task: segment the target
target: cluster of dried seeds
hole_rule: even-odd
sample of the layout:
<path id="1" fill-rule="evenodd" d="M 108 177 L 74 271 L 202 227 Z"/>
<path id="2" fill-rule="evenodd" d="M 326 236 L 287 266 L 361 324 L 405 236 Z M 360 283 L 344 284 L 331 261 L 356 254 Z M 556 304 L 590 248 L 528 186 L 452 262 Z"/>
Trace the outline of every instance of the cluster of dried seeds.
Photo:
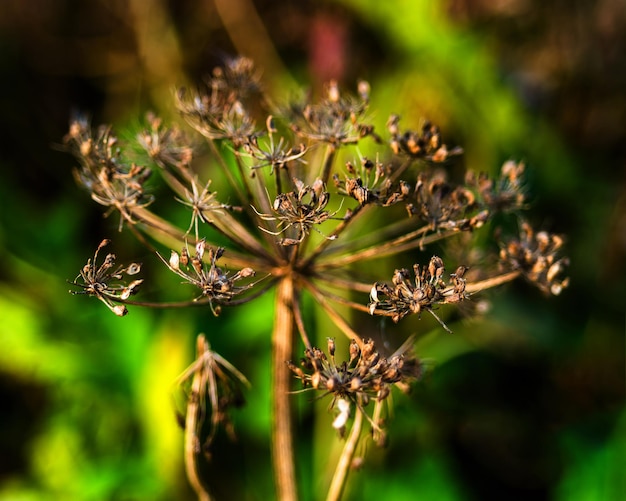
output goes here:
<path id="1" fill-rule="evenodd" d="M 302 383 L 304 387 L 322 391 L 333 396 L 332 408 L 336 402 L 340 407 L 340 413 L 333 426 L 343 433 L 350 407 L 355 406 L 359 411 L 364 412 L 364 408 L 373 398 L 378 404 L 390 395 L 391 387 L 395 385 L 408 392 L 409 383 L 420 378 L 423 374 L 423 364 L 411 354 L 408 342 L 389 357 L 382 356 L 376 349 L 374 341 L 370 339 L 365 341 L 360 345 L 355 340 L 351 341 L 349 348 L 349 360 L 337 363 L 335 359 L 335 342 L 333 338 L 328 338 L 328 356 L 321 349 L 314 347 L 306 349 L 299 366 L 290 361 L 288 367 Z M 343 402 L 348 402 L 349 406 L 342 409 Z M 381 423 L 372 423 L 378 429 Z"/>
<path id="2" fill-rule="evenodd" d="M 569 278 L 562 278 L 562 274 L 569 263 L 567 258 L 558 257 L 564 242 L 562 237 L 542 231 L 535 233 L 529 224 L 522 223 L 520 239 L 511 240 L 500 249 L 500 259 L 505 267 L 515 270 L 520 270 L 525 278 L 545 292 L 557 295 L 569 284 Z"/>
<path id="3" fill-rule="evenodd" d="M 217 266 L 216 262 L 224 254 L 224 248 L 208 249 L 208 264 L 203 261 L 206 248 L 205 240 L 200 240 L 195 247 L 195 254 L 191 255 L 185 246 L 180 253 L 172 251 L 169 261 L 162 259 L 172 271 L 189 283 L 199 288 L 203 292 L 196 300 L 206 297 L 215 315 L 219 313 L 220 304 L 229 302 L 237 295 L 249 289 L 252 285 L 237 286 L 235 282 L 255 276 L 254 269 L 247 267 L 231 275 Z"/>
<path id="4" fill-rule="evenodd" d="M 151 175 L 151 170 L 147 167 L 123 162 L 117 147 L 117 139 L 111 132 L 110 127 L 99 127 L 94 137 L 92 130 L 87 121 L 83 119 L 72 121 L 69 132 L 64 139 L 65 146 L 82 162 L 80 168 L 75 170 L 75 176 L 80 184 L 86 187 L 90 192 L 93 200 L 109 209 L 106 215 L 115 210 L 121 214 L 120 229 L 125 221 L 132 222 L 132 213 L 134 209 L 146 207 L 152 203 L 154 199 L 152 195 L 146 193 L 144 185 Z"/>
<path id="5" fill-rule="evenodd" d="M 380 161 L 373 161 L 365 157 L 361 161 L 359 172 L 351 162 L 346 162 L 346 169 L 347 173 L 344 180 L 340 180 L 338 173 L 333 175 L 333 182 L 339 193 L 353 198 L 362 206 L 373 204 L 385 207 L 393 205 L 407 198 L 411 190 L 410 185 L 402 180 L 395 184 L 389 176 L 392 170 L 390 165 L 385 167 Z"/>
<path id="6" fill-rule="evenodd" d="M 414 158 L 421 158 L 435 162 L 442 162 L 453 156 L 462 154 L 462 149 L 457 147 L 449 151 L 443 142 L 439 127 L 428 121 L 424 123 L 420 132 L 408 130 L 401 133 L 399 125 L 400 115 L 392 115 L 387 122 L 387 128 L 391 136 L 390 143 L 392 151 L 396 154 L 402 153 Z"/>
<path id="7" fill-rule="evenodd" d="M 97 264 L 98 255 L 100 250 L 111 242 L 105 238 L 98 246 L 93 256 L 82 269 L 72 284 L 83 289 L 82 291 L 69 291 L 73 294 L 85 294 L 97 297 L 101 301 L 114 313 L 119 316 L 125 316 L 129 310 L 122 304 L 114 304 L 117 302 L 126 300 L 132 295 L 136 293 L 143 279 L 136 279 L 127 284 L 122 282 L 124 275 L 133 276 L 140 272 L 141 264 L 133 263 L 127 266 L 121 265 L 115 267 L 116 256 L 111 253 L 107 254 L 101 265 Z M 80 277 L 82 283 L 77 282 Z"/>
<path id="8" fill-rule="evenodd" d="M 409 314 L 419 314 L 423 311 L 427 311 L 437 318 L 444 328 L 449 331 L 447 327 L 432 310 L 435 305 L 457 303 L 467 298 L 465 291 L 466 285 L 463 277 L 467 269 L 465 266 L 459 266 L 454 274 L 450 275 L 450 283 L 446 284 L 443 277 L 445 270 L 443 260 L 437 256 L 433 256 L 428 265 L 421 268 L 418 264 L 413 265 L 414 281 L 410 279 L 410 272 L 406 269 L 396 269 L 392 278 L 392 284 L 376 282 L 371 290 L 369 308 L 370 314 L 390 316 L 395 323 Z"/>
<path id="9" fill-rule="evenodd" d="M 290 192 L 280 193 L 275 198 L 272 209 L 274 214 L 265 214 L 257 213 L 263 221 L 277 221 L 277 232 L 261 227 L 263 231 L 276 235 L 280 235 L 292 227 L 296 228 L 295 238 L 286 237 L 281 239 L 279 243 L 284 246 L 293 246 L 301 242 L 314 226 L 322 223 L 333 217 L 336 213 L 330 213 L 325 210 L 331 196 L 325 189 L 323 182 L 319 179 L 314 182 L 312 186 L 305 185 L 301 180 L 293 178 L 296 190 Z"/>

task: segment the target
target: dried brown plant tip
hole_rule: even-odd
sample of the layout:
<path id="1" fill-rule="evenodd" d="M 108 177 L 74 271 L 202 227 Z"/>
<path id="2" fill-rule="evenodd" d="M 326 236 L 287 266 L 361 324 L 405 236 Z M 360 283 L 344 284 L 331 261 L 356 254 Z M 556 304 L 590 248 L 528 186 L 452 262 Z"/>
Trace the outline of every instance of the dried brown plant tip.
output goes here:
<path id="1" fill-rule="evenodd" d="M 211 349 L 208 341 L 203 333 L 197 336 L 197 358 L 178 378 L 176 384 L 180 386 L 187 395 L 187 422 L 193 418 L 194 425 L 189 428 L 188 433 L 193 434 L 194 445 L 193 449 L 197 453 L 201 451 L 209 455 L 211 444 L 220 426 L 224 427 L 230 436 L 234 439 L 234 431 L 229 415 L 230 409 L 240 407 L 244 404 L 243 387 L 250 387 L 250 383 L 244 375 L 227 360 Z M 200 448 L 201 428 L 206 415 L 210 415 L 211 427 Z M 190 416 L 190 405 L 192 407 Z"/>
<path id="2" fill-rule="evenodd" d="M 255 96 L 259 97 L 260 86 L 258 74 L 251 60 L 241 57 L 228 61 L 225 67 L 214 70 L 212 77 L 207 80 L 205 88 L 196 93 L 192 93 L 183 88 L 176 93 L 176 106 L 189 124 L 208 139 L 214 140 L 229 139 L 235 148 L 240 147 L 258 134 L 254 120 L 250 116 L 244 105 L 249 98 Z"/>
<path id="3" fill-rule="evenodd" d="M 287 237 L 281 240 L 280 244 L 286 246 L 295 245 L 301 242 L 311 229 L 318 231 L 314 226 L 322 223 L 335 216 L 336 212 L 330 213 L 325 209 L 330 199 L 330 195 L 325 189 L 323 182 L 319 179 L 314 182 L 312 186 L 305 185 L 301 180 L 293 178 L 296 190 L 286 193 L 279 193 L 275 198 L 272 209 L 274 214 L 257 214 L 262 220 L 276 222 L 277 231 L 273 231 L 261 226 L 262 231 L 275 235 L 286 233 L 292 227 L 296 231 L 289 233 Z"/>
<path id="4" fill-rule="evenodd" d="M 499 177 L 495 180 L 491 178 L 484 173 L 477 174 L 472 171 L 468 171 L 466 175 L 466 185 L 470 188 L 475 190 L 483 206 L 487 208 L 492 212 L 500 211 L 505 212 L 520 210 L 526 208 L 526 197 L 524 181 L 525 164 L 521 162 L 507 161 L 502 165 Z"/>
<path id="5" fill-rule="evenodd" d="M 206 248 L 206 242 L 202 239 L 196 244 L 194 254 L 190 255 L 187 247 L 184 247 L 179 255 L 176 251 L 171 251 L 170 259 L 166 260 L 159 255 L 168 268 L 182 278 L 188 283 L 198 287 L 202 292 L 201 296 L 197 297 L 196 301 L 206 298 L 213 312 L 217 316 L 220 311 L 220 304 L 224 304 L 230 301 L 239 294 L 251 288 L 253 284 L 248 284 L 241 286 L 235 285 L 238 281 L 255 276 L 254 269 L 247 267 L 242 269 L 231 275 L 216 265 L 217 261 L 223 254 L 225 249 L 220 247 L 215 249 L 208 247 L 208 265 L 203 260 Z"/>
<path id="6" fill-rule="evenodd" d="M 190 145 L 190 139 L 177 127 L 165 127 L 161 118 L 149 112 L 146 117 L 149 128 L 138 134 L 137 139 L 139 143 L 161 168 L 166 165 L 175 166 L 179 168 L 188 167 L 193 159 L 193 149 Z"/>
<path id="7" fill-rule="evenodd" d="M 253 159 L 253 163 L 252 168 L 255 169 L 270 166 L 272 174 L 277 169 L 283 168 L 290 162 L 297 160 L 303 161 L 302 158 L 307 152 L 307 148 L 303 143 L 296 146 L 289 146 L 282 136 L 276 143 L 274 140 L 275 129 L 273 117 L 270 115 L 266 121 L 268 133 L 267 140 L 260 144 L 258 136 L 251 136 L 249 141 L 243 144 L 243 152 Z"/>
<path id="8" fill-rule="evenodd" d="M 434 162 L 442 162 L 453 156 L 459 155 L 464 151 L 460 148 L 456 147 L 451 150 L 447 149 L 446 145 L 442 143 L 441 133 L 439 127 L 428 121 L 424 123 L 420 132 L 408 130 L 402 133 L 399 127 L 400 115 L 392 115 L 387 122 L 387 128 L 391 136 L 390 144 L 392 151 L 396 154 L 404 154 L 414 158 L 422 158 Z"/>
<path id="9" fill-rule="evenodd" d="M 333 175 L 333 182 L 339 193 L 355 199 L 362 206 L 373 204 L 386 207 L 401 201 L 408 197 L 411 190 L 409 184 L 403 181 L 395 183 L 388 177 L 392 171 L 391 165 L 384 166 L 378 159 L 374 162 L 365 157 L 361 161 L 359 172 L 350 161 L 346 165 L 347 174 L 344 181 L 340 180 L 338 173 Z"/>
<path id="10" fill-rule="evenodd" d="M 188 123 L 202 135 L 211 140 L 230 140 L 234 147 L 238 148 L 260 133 L 257 128 L 255 122 L 239 101 L 233 101 L 229 98 L 224 98 L 214 92 L 209 95 L 197 94 L 189 96 L 190 92 L 185 89 L 180 89 L 176 95 L 176 106 Z"/>
<path id="11" fill-rule="evenodd" d="M 82 269 L 72 284 L 82 288 L 82 291 L 69 291 L 73 294 L 85 294 L 97 297 L 113 312 L 119 316 L 124 316 L 129 312 L 123 304 L 114 304 L 117 302 L 126 300 L 136 292 L 143 279 L 133 280 L 127 284 L 121 282 L 125 274 L 131 276 L 139 273 L 141 265 L 135 262 L 128 266 L 120 265 L 115 268 L 115 254 L 107 254 L 102 264 L 97 265 L 98 252 L 111 242 L 106 239 L 100 243 L 93 256 Z M 76 282 L 81 279 L 82 283 Z"/>
<path id="12" fill-rule="evenodd" d="M 374 132 L 374 127 L 364 122 L 369 102 L 369 85 L 365 82 L 359 82 L 359 97 L 341 94 L 337 82 L 333 80 L 327 85 L 324 98 L 316 104 L 308 101 L 293 103 L 285 113 L 290 122 L 290 127 L 296 134 L 313 142 L 323 142 L 336 146 L 348 144 L 355 144 L 364 137 L 370 136 L 379 142 L 379 138 Z"/>
<path id="13" fill-rule="evenodd" d="M 135 209 L 148 207 L 155 199 L 145 192 L 144 185 L 152 173 L 149 168 L 132 163 L 128 164 L 123 161 L 117 148 L 118 140 L 111 132 L 110 127 L 99 127 L 94 138 L 88 123 L 84 120 L 78 120 L 71 123 L 70 131 L 64 139 L 65 145 L 69 150 L 79 161 L 81 165 L 80 169 L 75 170 L 75 176 L 78 182 L 90 192 L 92 199 L 101 205 L 110 208 L 106 215 L 116 210 L 121 214 L 119 229 L 122 229 L 124 221 L 133 222 L 132 214 Z"/>
<path id="14" fill-rule="evenodd" d="M 441 258 L 435 256 L 430 259 L 429 265 L 422 268 L 416 263 L 413 268 L 415 280 L 410 280 L 410 272 L 406 269 L 398 269 L 394 272 L 391 285 L 384 283 L 375 283 L 371 290 L 369 308 L 370 314 L 390 316 L 395 323 L 409 314 L 419 314 L 425 310 L 432 314 L 448 332 L 452 332 L 433 311 L 433 305 L 457 303 L 466 299 L 464 275 L 466 267 L 460 266 L 452 276 L 449 284 L 444 281 L 444 264 Z"/>
<path id="15" fill-rule="evenodd" d="M 419 173 L 415 190 L 415 204 L 408 204 L 407 209 L 410 215 L 415 215 L 429 224 L 432 230 L 440 229 L 453 230 L 472 230 L 481 227 L 489 216 L 489 211 L 481 210 L 472 191 L 463 186 L 453 186 L 446 181 L 445 173 L 437 171 L 433 174 Z"/>
<path id="16" fill-rule="evenodd" d="M 196 240 L 200 240 L 199 233 L 199 222 L 211 223 L 211 212 L 221 210 L 225 210 L 242 211 L 241 207 L 236 207 L 222 203 L 217 200 L 217 193 L 209 191 L 210 179 L 204 187 L 200 188 L 195 178 L 190 181 L 191 189 L 184 188 L 184 197 L 176 199 L 183 204 L 191 208 L 192 212 L 191 217 L 191 221 L 186 233 L 189 234 L 194 227 Z"/>
<path id="17" fill-rule="evenodd" d="M 389 357 L 384 357 L 377 351 L 373 340 L 364 341 L 361 346 L 353 339 L 350 344 L 349 360 L 337 364 L 335 360 L 335 339 L 328 338 L 328 356 L 321 349 L 314 347 L 305 350 L 305 355 L 299 366 L 288 361 L 288 367 L 302 383 L 304 387 L 321 391 L 332 396 L 331 409 L 337 404 L 339 412 L 332 425 L 343 435 L 352 406 L 362 412 L 377 430 L 381 423 L 373 422 L 371 417 L 366 414 L 364 409 L 373 398 L 380 403 L 390 395 L 391 388 L 394 384 L 406 392 L 410 383 L 421 378 L 423 374 L 423 364 L 409 352 L 410 341 L 406 343 Z"/>
<path id="18" fill-rule="evenodd" d="M 205 336 L 201 333 L 197 338 L 197 358 L 179 377 L 175 383 L 185 392 L 187 402 L 184 421 L 185 437 L 185 465 L 189 481 L 201 500 L 210 498 L 207 490 L 201 481 L 197 469 L 197 456 L 202 452 L 207 459 L 212 457 L 211 445 L 220 427 L 224 428 L 232 440 L 235 438 L 233 425 L 230 419 L 230 409 L 244 405 L 243 388 L 251 386 L 243 374 L 227 360 L 212 350 Z M 210 416 L 210 426 L 208 434 L 203 435 L 203 426 L 207 416 Z"/>
<path id="19" fill-rule="evenodd" d="M 569 263 L 569 259 L 557 257 L 563 245 L 563 237 L 542 231 L 536 234 L 529 224 L 524 222 L 521 226 L 520 238 L 510 241 L 502 246 L 500 252 L 500 258 L 503 265 L 511 269 L 521 271 L 525 278 L 546 293 L 557 295 L 569 285 L 569 277 L 562 278 L 562 274 Z"/>

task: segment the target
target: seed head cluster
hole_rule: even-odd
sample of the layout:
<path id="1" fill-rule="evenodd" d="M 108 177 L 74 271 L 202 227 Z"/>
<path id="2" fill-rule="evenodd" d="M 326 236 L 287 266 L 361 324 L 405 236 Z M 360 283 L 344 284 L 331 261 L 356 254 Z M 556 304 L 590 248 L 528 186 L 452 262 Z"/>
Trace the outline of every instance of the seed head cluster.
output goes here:
<path id="1" fill-rule="evenodd" d="M 417 263 L 413 267 L 414 280 L 411 279 L 408 269 L 398 269 L 394 272 L 391 284 L 383 283 L 377 283 L 371 288 L 369 310 L 370 314 L 390 316 L 395 323 L 409 314 L 419 314 L 423 311 L 427 311 L 434 315 L 442 324 L 446 330 L 449 330 L 434 313 L 433 309 L 434 305 L 457 303 L 467 298 L 465 291 L 465 281 L 463 277 L 466 270 L 465 266 L 458 267 L 455 273 L 450 275 L 450 282 L 446 283 L 444 279 L 444 263 L 440 257 L 433 256 L 428 265 L 421 268 Z"/>
<path id="2" fill-rule="evenodd" d="M 206 243 L 203 239 L 195 245 L 195 254 L 191 255 L 185 246 L 180 254 L 172 250 L 170 258 L 166 263 L 169 269 L 189 283 L 200 289 L 202 294 L 198 299 L 206 297 L 215 314 L 219 313 L 219 306 L 214 306 L 229 302 L 238 294 L 248 289 L 251 285 L 239 286 L 235 284 L 242 279 L 247 279 L 254 276 L 256 272 L 251 268 L 247 267 L 231 275 L 217 266 L 216 262 L 224 254 L 224 248 L 208 249 L 208 265 L 204 260 Z"/>
<path id="3" fill-rule="evenodd" d="M 335 357 L 335 339 L 327 338 L 327 355 L 321 349 L 314 347 L 306 349 L 299 366 L 290 361 L 288 367 L 302 383 L 304 387 L 320 391 L 333 396 L 333 403 L 343 400 L 347 401 L 361 412 L 366 405 L 373 399 L 380 403 L 390 395 L 391 388 L 394 384 L 407 392 L 410 383 L 421 378 L 423 374 L 423 364 L 403 347 L 389 357 L 382 356 L 376 349 L 374 341 L 369 339 L 360 344 L 353 339 L 349 346 L 349 359 L 337 364 Z M 342 428 L 346 424 L 343 420 L 335 422 L 335 428 Z M 377 428 L 380 423 L 374 423 Z"/>
<path id="4" fill-rule="evenodd" d="M 563 273 L 570 261 L 565 257 L 558 257 L 564 242 L 562 237 L 543 231 L 535 233 L 530 225 L 522 223 L 520 238 L 511 240 L 500 249 L 500 258 L 503 266 L 515 270 L 519 270 L 528 281 L 534 284 L 547 294 L 559 295 L 569 283 L 569 277 L 563 277 Z"/>
<path id="5" fill-rule="evenodd" d="M 80 119 L 72 122 L 69 133 L 65 136 L 64 141 L 68 148 L 80 161 L 80 168 L 75 170 L 75 178 L 90 191 L 92 199 L 101 205 L 110 208 L 106 215 L 117 210 L 120 214 L 119 229 L 123 226 L 124 221 L 133 222 L 132 215 L 135 209 L 147 207 L 154 201 L 154 197 L 146 192 L 144 185 L 151 175 L 152 171 L 147 167 L 124 162 L 119 149 L 117 137 L 112 134 L 110 127 L 103 126 L 99 127 L 94 135 L 86 120 Z"/>
<path id="6" fill-rule="evenodd" d="M 121 265 L 115 266 L 116 255 L 108 253 L 100 265 L 97 264 L 99 251 L 111 242 L 106 239 L 100 243 L 93 256 L 82 269 L 72 283 L 83 291 L 69 291 L 74 294 L 85 294 L 97 297 L 101 301 L 114 313 L 119 316 L 123 316 L 129 313 L 125 305 L 114 303 L 126 300 L 132 295 L 136 293 L 143 279 L 135 279 L 125 284 L 124 276 L 133 276 L 140 272 L 141 264 L 133 263 L 127 266 Z M 79 278 L 83 282 L 78 282 Z"/>

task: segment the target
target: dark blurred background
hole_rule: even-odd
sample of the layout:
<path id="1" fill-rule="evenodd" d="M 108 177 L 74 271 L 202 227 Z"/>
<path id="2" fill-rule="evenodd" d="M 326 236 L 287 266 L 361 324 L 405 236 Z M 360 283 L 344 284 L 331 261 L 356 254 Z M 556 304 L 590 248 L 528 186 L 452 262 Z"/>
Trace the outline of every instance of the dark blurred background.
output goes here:
<path id="1" fill-rule="evenodd" d="M 351 89 L 360 77 L 371 82 L 374 118 L 380 131 L 390 113 L 402 114 L 404 126 L 416 127 L 425 117 L 441 125 L 447 142 L 464 146 L 466 167 L 493 173 L 509 158 L 526 161 L 533 203 L 527 216 L 535 226 L 566 235 L 572 285 L 559 297 L 547 298 L 520 281 L 488 297 L 492 307 L 484 319 L 456 322 L 453 337 L 423 321 L 410 327 L 418 332 L 417 354 L 432 360 L 437 369 L 408 397 L 398 397 L 388 449 L 372 452 L 362 471 L 353 473 L 348 498 L 463 500 L 504 499 L 619 500 L 626 490 L 625 364 L 626 144 L 626 6 L 623 1 L 460 0 L 403 2 L 368 0 L 316 1 L 222 0 L 154 1 L 3 0 L 0 13 L 0 500 L 150 500 L 193 499 L 182 466 L 182 434 L 175 423 L 171 383 L 192 357 L 195 333 L 209 332 L 213 347 L 246 372 L 255 385 L 236 421 L 240 440 L 206 468 L 219 499 L 271 500 L 273 493 L 268 465 L 268 408 L 269 298 L 239 314 L 227 312 L 217 321 L 207 313 L 133 310 L 124 320 L 114 317 L 99 303 L 67 294 L 68 285 L 103 237 L 114 238 L 114 250 L 122 261 L 154 259 L 128 235 L 117 235 L 117 220 L 103 218 L 100 210 L 73 181 L 73 159 L 59 148 L 71 117 L 85 112 L 94 124 L 111 123 L 119 130 L 135 129 L 148 109 L 173 118 L 172 88 L 198 81 L 225 58 L 240 53 L 255 59 L 269 93 L 279 97 L 303 85 L 317 90 L 332 77 Z M 307 500 L 321 498 L 328 473 L 325 469 L 334 439 L 324 419 L 315 420 L 302 409 L 301 471 Z"/>

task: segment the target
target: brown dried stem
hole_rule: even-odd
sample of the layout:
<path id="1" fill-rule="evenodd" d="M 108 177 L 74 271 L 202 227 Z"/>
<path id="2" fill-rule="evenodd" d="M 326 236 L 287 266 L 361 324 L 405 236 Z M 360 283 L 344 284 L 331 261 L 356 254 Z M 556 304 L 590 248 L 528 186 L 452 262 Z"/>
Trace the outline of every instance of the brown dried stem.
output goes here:
<path id="1" fill-rule="evenodd" d="M 465 287 L 465 293 L 471 294 L 479 292 L 483 290 L 498 286 L 512 281 L 517 278 L 521 275 L 521 270 L 516 270 L 499 275 L 477 282 L 467 283 Z"/>
<path id="2" fill-rule="evenodd" d="M 198 418 L 201 414 L 200 403 L 200 394 L 202 390 L 203 380 L 202 371 L 196 371 L 193 376 L 191 386 L 191 392 L 189 396 L 185 421 L 184 444 L 184 460 L 187 477 L 190 484 L 198 496 L 199 501 L 212 501 L 210 494 L 204 487 L 198 475 L 197 468 L 197 456 L 201 448 L 200 441 L 197 432 L 199 428 Z"/>
<path id="3" fill-rule="evenodd" d="M 294 323 L 294 281 L 292 275 L 287 275 L 278 282 L 276 297 L 273 338 L 272 362 L 273 380 L 273 413 L 272 448 L 277 497 L 278 501 L 298 501 L 294 461 L 294 453 L 289 393 L 290 389 L 291 374 L 284 361 L 292 359 Z"/>

